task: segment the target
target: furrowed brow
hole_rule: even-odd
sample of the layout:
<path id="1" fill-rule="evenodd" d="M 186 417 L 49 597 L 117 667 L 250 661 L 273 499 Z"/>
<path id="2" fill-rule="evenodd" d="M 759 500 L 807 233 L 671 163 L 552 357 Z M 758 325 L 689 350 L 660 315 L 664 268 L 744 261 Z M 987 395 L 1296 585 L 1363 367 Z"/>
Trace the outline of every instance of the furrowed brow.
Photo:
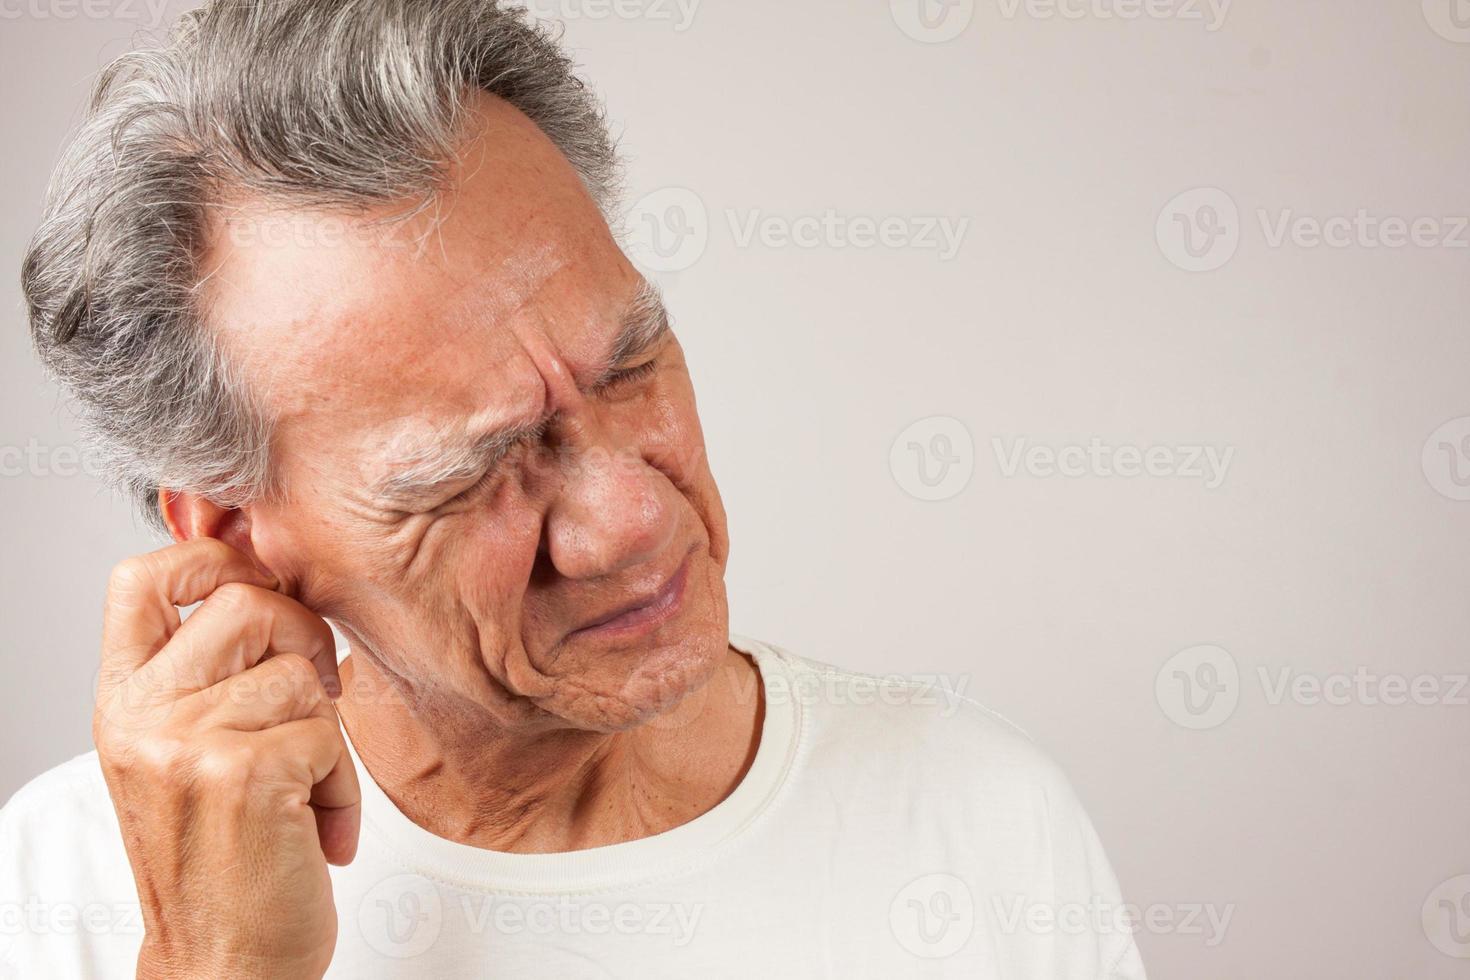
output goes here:
<path id="1" fill-rule="evenodd" d="M 393 472 L 375 486 L 374 495 L 380 499 L 399 501 L 411 501 L 423 499 L 453 484 L 479 475 L 492 467 L 521 440 L 538 436 L 546 427 L 546 419 L 533 422 L 519 423 L 494 430 L 455 444 L 420 448 L 394 464 Z"/>
<path id="2" fill-rule="evenodd" d="M 427 446 L 411 452 L 393 464 L 393 472 L 373 486 L 372 493 L 380 500 L 399 502 L 420 501 L 441 492 L 443 488 L 479 475 L 495 465 L 514 445 L 525 439 L 537 437 L 544 432 L 548 419 L 506 426 L 454 444 Z M 593 387 L 607 383 L 623 362 L 655 347 L 670 332 L 671 326 L 659 289 L 644 279 L 621 318 L 620 326 Z"/>
<path id="3" fill-rule="evenodd" d="M 656 346 L 671 329 L 667 312 L 658 289 L 647 280 L 643 280 L 636 294 L 623 314 L 619 330 L 593 386 L 597 387 L 607 382 L 623 362 Z"/>

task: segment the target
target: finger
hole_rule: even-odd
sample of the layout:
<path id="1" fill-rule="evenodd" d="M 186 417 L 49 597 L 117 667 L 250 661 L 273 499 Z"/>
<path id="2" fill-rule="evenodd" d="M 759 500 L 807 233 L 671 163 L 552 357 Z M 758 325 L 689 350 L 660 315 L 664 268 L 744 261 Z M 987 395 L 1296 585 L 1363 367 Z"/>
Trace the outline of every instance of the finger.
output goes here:
<path id="1" fill-rule="evenodd" d="M 274 578 L 258 569 L 243 553 L 215 539 L 200 538 L 125 560 L 114 568 L 109 581 L 103 621 L 102 664 L 99 674 L 99 699 L 104 698 L 114 686 L 148 661 L 181 626 L 177 606 L 197 603 L 226 583 L 241 582 L 274 589 L 278 584 Z"/>
<path id="2" fill-rule="evenodd" d="M 295 654 L 310 661 L 330 694 L 340 692 L 334 637 L 325 621 L 292 598 L 252 585 L 227 582 L 207 597 L 156 656 L 136 672 L 140 678 L 146 678 L 149 688 L 163 697 L 177 697 L 204 690 L 257 665 L 266 655 Z"/>
<path id="3" fill-rule="evenodd" d="M 313 663 L 296 654 L 281 654 L 266 659 L 250 669 L 227 678 L 211 687 L 191 695 L 179 704 L 180 710 L 193 711 L 200 724 L 213 728 L 225 728 L 238 731 L 258 731 L 314 716 L 336 721 L 336 713 L 316 667 Z"/>
<path id="4" fill-rule="evenodd" d="M 330 718 L 319 716 L 293 721 L 262 731 L 256 736 L 269 743 L 269 750 L 288 767 L 298 767 L 293 776 L 299 784 L 312 786 L 309 802 L 315 813 L 319 839 L 326 859 L 332 864 L 345 865 L 354 858 L 360 831 L 361 793 L 357 773 L 335 714 Z"/>

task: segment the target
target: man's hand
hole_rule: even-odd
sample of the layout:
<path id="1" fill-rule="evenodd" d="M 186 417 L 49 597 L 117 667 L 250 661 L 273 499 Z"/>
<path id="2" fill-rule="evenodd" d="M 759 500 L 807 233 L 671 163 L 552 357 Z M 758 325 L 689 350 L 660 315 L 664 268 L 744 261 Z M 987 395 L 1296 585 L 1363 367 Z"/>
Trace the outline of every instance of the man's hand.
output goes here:
<path id="1" fill-rule="evenodd" d="M 356 852 L 360 818 L 360 788 L 328 691 L 340 692 L 332 634 L 323 620 L 286 596 L 240 552 L 214 539 L 200 539 L 127 560 L 112 573 L 106 606 L 94 736 L 138 888 L 145 928 L 138 977 L 321 977 L 331 959 L 338 929 L 327 863 L 347 864 Z M 176 607 L 203 602 L 183 624 Z"/>

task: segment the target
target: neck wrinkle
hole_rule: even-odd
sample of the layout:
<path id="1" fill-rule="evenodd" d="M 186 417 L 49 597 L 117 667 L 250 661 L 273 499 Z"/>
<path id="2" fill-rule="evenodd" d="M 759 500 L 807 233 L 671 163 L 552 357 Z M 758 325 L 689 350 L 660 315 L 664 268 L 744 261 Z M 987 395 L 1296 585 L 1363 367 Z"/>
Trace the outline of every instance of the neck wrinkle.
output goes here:
<path id="1" fill-rule="evenodd" d="M 391 802 L 414 824 L 455 843 L 510 853 L 548 853 L 581 850 L 653 836 L 695 819 L 725 799 L 743 779 L 755 757 L 764 710 L 763 697 L 749 699 L 752 673 L 759 692 L 759 671 L 745 654 L 729 649 L 725 662 L 706 685 L 660 719 L 627 732 L 609 733 L 564 729 L 516 738 L 478 726 L 469 738 L 440 739 L 397 697 L 376 706 L 369 725 L 359 709 L 339 704 L 339 713 L 363 765 Z M 344 691 L 386 684 L 368 661 L 352 656 L 341 665 Z M 669 724 L 684 707 L 696 716 L 686 723 Z M 466 778 L 469 773 L 494 773 L 494 778 Z M 442 716 L 434 719 L 436 726 L 451 720 Z"/>

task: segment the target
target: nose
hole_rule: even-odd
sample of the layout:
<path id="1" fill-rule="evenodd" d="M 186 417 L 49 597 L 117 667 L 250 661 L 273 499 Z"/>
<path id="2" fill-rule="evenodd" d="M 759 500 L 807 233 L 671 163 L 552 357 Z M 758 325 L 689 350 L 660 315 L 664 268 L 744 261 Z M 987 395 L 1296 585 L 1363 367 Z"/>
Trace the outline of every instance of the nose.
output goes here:
<path id="1" fill-rule="evenodd" d="M 563 483 L 545 519 L 545 546 L 550 562 L 560 575 L 573 579 L 591 579 L 624 571 L 655 560 L 671 546 L 677 528 L 676 511 L 668 495 L 672 491 L 667 481 L 633 449 L 612 449 L 604 445 L 584 446 L 570 452 L 563 444 Z"/>
<path id="2" fill-rule="evenodd" d="M 582 396 L 562 370 L 548 370 L 548 407 L 555 407 L 545 438 L 556 469 L 555 487 L 544 520 L 542 550 L 557 574 L 580 581 L 610 575 L 646 564 L 662 555 L 674 541 L 678 523 L 677 492 L 666 476 L 645 458 L 634 436 L 606 418 L 596 400 Z"/>

